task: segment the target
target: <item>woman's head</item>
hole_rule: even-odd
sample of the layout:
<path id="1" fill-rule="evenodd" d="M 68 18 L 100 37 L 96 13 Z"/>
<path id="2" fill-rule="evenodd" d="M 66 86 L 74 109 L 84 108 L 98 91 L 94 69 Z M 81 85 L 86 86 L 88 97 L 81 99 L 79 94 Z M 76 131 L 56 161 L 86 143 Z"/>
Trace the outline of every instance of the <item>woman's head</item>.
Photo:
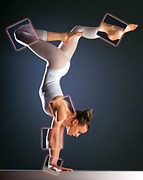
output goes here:
<path id="1" fill-rule="evenodd" d="M 76 116 L 71 120 L 71 126 L 69 127 L 68 132 L 67 134 L 69 135 L 78 137 L 79 135 L 87 132 L 90 127 L 91 123 L 92 113 L 92 108 L 91 110 L 87 110 L 81 111 L 77 110 L 76 112 Z"/>

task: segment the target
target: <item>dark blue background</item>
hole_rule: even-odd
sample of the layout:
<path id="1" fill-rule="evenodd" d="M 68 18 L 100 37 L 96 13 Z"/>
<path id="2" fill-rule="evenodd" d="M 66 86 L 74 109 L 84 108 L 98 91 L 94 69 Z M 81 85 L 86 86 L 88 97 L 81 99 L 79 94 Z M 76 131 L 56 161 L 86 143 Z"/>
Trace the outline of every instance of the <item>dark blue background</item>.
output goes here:
<path id="1" fill-rule="evenodd" d="M 104 22 L 115 25 L 121 27 L 125 29 L 127 25 L 121 21 L 112 16 L 113 15 L 108 14 L 107 15 L 104 20 Z"/>
<path id="2" fill-rule="evenodd" d="M 117 48 L 100 39 L 96 40 L 91 40 L 82 38 L 72 60 L 71 68 L 67 75 L 62 79 L 62 87 L 65 95 L 70 95 L 76 109 L 88 109 L 93 108 L 93 116 L 92 125 L 90 131 L 78 138 L 70 137 L 65 135 L 64 146 L 64 150 L 62 150 L 61 156 L 64 160 L 64 166 L 79 170 L 143 170 L 143 133 L 142 129 L 143 125 L 143 112 L 142 108 L 143 96 L 143 32 L 142 24 L 143 22 L 142 7 L 142 1 L 133 2 L 129 1 L 101 1 L 90 0 L 86 1 L 49 1 L 45 0 L 37 1 L 21 1 L 8 1 L 4 4 L 5 12 L 1 26 L 1 34 L 0 41 L 1 45 L 0 52 L 0 82 L 1 86 L 0 91 L 0 118 L 1 122 L 0 129 L 0 169 L 41 169 L 48 151 L 41 151 L 41 138 L 40 136 L 42 127 L 50 126 L 51 120 L 43 111 L 38 93 L 45 67 L 45 62 L 36 56 L 26 48 L 19 52 L 15 51 L 7 34 L 5 29 L 9 26 L 19 21 L 28 17 L 35 28 L 43 29 L 51 31 L 64 32 L 71 30 L 75 25 L 98 26 L 106 13 L 109 13 L 126 22 L 140 24 L 136 30 L 125 35 Z M 56 46 L 60 42 L 54 42 Z"/>

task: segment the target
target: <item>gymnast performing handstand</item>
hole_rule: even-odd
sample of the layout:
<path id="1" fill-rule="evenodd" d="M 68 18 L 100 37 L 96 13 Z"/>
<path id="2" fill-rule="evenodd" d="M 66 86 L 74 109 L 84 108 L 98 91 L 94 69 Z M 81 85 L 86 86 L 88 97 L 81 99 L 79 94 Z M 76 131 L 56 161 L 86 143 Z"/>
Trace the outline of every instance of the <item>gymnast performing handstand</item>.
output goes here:
<path id="1" fill-rule="evenodd" d="M 60 155 L 60 151 L 63 147 L 63 138 L 64 130 L 66 129 L 68 135 L 78 137 L 78 136 L 87 132 L 91 124 L 92 110 L 76 111 L 76 113 L 71 109 L 69 103 L 63 98 L 64 96 L 60 84 L 60 79 L 65 75 L 66 75 L 70 67 L 70 62 L 73 55 L 77 47 L 80 38 L 83 37 L 89 39 L 95 39 L 100 37 L 96 34 L 98 30 L 98 27 L 75 26 L 70 32 L 61 33 L 53 32 L 37 29 L 36 28 L 34 33 L 30 25 L 31 24 L 27 24 L 19 27 L 15 32 L 15 37 L 16 41 L 23 45 L 28 47 L 29 49 L 46 62 L 46 67 L 42 83 L 40 87 L 39 94 L 42 104 L 43 109 L 46 114 L 50 116 L 54 116 L 52 122 L 51 128 L 48 135 L 49 147 L 49 152 L 50 156 L 49 167 L 55 167 L 62 171 L 74 171 L 69 168 L 59 167 L 57 164 L 57 160 Z M 38 37 L 38 41 L 30 45 L 28 45 L 29 40 L 32 40 L 36 31 Z M 129 24 L 125 32 L 133 31 L 137 26 L 133 24 Z M 57 47 L 48 42 L 51 41 L 61 41 L 58 47 Z M 110 27 L 106 28 L 99 29 L 107 29 L 106 33 L 110 38 Z M 114 30 L 115 38 L 118 31 L 118 27 L 117 30 Z"/>

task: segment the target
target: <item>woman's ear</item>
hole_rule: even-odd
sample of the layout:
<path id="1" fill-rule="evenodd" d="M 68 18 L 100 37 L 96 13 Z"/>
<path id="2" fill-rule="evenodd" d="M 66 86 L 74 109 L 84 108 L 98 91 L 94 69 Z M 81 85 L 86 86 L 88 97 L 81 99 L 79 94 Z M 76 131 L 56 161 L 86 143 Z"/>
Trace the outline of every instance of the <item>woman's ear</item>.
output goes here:
<path id="1" fill-rule="evenodd" d="M 78 124 L 78 120 L 76 119 L 75 118 L 72 122 L 73 125 L 77 125 Z"/>

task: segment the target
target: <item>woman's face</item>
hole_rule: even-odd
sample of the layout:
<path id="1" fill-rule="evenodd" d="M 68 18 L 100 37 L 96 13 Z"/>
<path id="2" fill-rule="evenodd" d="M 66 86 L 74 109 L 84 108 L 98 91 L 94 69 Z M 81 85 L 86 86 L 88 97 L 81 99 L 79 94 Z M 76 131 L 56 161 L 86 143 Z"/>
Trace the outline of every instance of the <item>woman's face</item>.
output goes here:
<path id="1" fill-rule="evenodd" d="M 77 137 L 81 134 L 86 133 L 88 130 L 86 123 L 85 125 L 80 125 L 79 126 L 78 121 L 79 120 L 75 119 L 71 122 L 71 126 L 68 128 L 67 129 L 67 133 L 68 135 Z"/>

